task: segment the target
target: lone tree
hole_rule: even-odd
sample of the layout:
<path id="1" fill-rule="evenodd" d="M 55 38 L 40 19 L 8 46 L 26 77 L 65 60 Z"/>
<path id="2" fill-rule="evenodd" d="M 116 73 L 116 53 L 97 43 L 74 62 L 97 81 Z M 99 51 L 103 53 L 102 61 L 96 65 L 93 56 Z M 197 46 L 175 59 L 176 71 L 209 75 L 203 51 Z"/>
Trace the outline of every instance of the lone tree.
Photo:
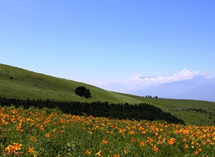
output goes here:
<path id="1" fill-rule="evenodd" d="M 83 95 L 86 99 L 87 98 L 91 97 L 91 94 L 89 89 L 88 89 L 84 91 Z"/>
<path id="2" fill-rule="evenodd" d="M 75 93 L 80 96 L 82 97 L 83 95 L 86 99 L 87 98 L 91 97 L 91 94 L 89 89 L 87 89 L 83 86 L 80 86 L 76 88 Z"/>

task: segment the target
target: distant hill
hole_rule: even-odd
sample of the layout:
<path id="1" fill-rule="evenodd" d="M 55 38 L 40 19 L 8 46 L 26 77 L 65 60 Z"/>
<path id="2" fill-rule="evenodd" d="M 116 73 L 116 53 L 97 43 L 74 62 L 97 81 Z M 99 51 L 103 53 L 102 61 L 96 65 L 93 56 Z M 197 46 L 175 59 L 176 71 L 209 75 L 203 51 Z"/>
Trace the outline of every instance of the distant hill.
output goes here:
<path id="1" fill-rule="evenodd" d="M 207 84 L 195 87 L 183 92 L 178 94 L 173 97 L 173 98 L 182 99 L 182 98 L 185 99 L 191 99 L 200 100 L 215 101 L 215 83 L 209 83 Z"/>
<path id="2" fill-rule="evenodd" d="M 126 103 L 132 104 L 147 103 L 153 105 L 162 109 L 176 116 L 181 119 L 183 119 L 186 123 L 198 125 L 208 125 L 215 124 L 215 103 L 206 101 L 185 100 L 169 99 L 155 99 L 132 95 L 108 91 L 88 84 L 83 83 L 50 76 L 33 72 L 19 68 L 2 64 L 0 64 L 0 96 L 11 97 L 9 98 L 36 99 L 41 99 L 45 100 L 48 99 L 60 101 L 67 101 L 90 102 L 94 102 L 96 101 L 114 103 Z M 90 90 L 92 98 L 87 99 L 79 96 L 75 94 L 75 89 L 79 86 L 84 86 Z M 162 85 L 165 86 L 169 86 L 167 91 L 167 88 L 160 93 L 151 93 L 147 92 L 141 95 L 148 94 L 161 96 L 161 94 L 170 94 L 172 86 L 168 85 Z M 189 85 L 180 85 L 179 81 L 177 86 L 181 88 L 179 91 L 186 92 L 181 89 Z M 207 85 L 202 87 L 203 88 L 208 89 Z M 202 109 L 200 110 L 190 110 L 192 109 Z M 180 92 L 176 94 L 180 94 Z M 186 83 L 189 84 L 189 82 Z"/>
<path id="3" fill-rule="evenodd" d="M 200 100 L 211 101 L 215 101 L 215 79 L 213 78 L 208 78 L 204 76 L 197 76 L 192 79 L 176 82 L 168 83 L 156 86 L 149 87 L 142 90 L 130 92 L 133 94 L 141 96 L 148 95 L 157 96 L 163 98 L 183 99 Z"/>

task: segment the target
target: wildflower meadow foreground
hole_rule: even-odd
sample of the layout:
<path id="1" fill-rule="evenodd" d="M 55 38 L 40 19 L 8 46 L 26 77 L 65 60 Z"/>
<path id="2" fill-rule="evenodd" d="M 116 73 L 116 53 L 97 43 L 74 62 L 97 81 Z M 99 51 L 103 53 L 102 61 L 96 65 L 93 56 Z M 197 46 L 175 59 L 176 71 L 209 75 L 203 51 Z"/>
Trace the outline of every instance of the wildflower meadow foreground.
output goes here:
<path id="1" fill-rule="evenodd" d="M 108 156 L 112 157 L 129 156 L 137 157 L 138 156 L 215 156 L 215 126 L 195 126 L 176 124 L 169 124 L 165 122 L 159 122 L 123 120 L 93 117 L 91 116 L 76 116 L 62 113 L 58 110 L 42 109 L 37 109 L 32 107 L 28 109 L 9 107 L 0 107 L 0 118 L 1 122 L 0 127 L 0 156 L 52 156 L 64 157 L 67 156 Z"/>

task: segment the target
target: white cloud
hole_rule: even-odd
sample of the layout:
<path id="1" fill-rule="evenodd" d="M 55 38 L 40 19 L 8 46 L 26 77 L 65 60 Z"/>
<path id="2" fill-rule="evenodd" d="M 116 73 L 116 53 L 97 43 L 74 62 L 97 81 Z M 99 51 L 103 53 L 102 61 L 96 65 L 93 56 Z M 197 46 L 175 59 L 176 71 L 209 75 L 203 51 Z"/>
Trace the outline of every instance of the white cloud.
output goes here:
<path id="1" fill-rule="evenodd" d="M 135 76 L 130 78 L 119 80 L 115 80 L 103 82 L 97 82 L 91 83 L 94 85 L 108 90 L 122 92 L 127 92 L 131 91 L 140 90 L 147 87 L 161 84 L 174 82 L 186 80 L 191 79 L 196 76 L 200 76 L 202 75 L 206 77 L 209 77 L 209 75 L 204 73 L 200 73 L 199 71 L 192 71 L 184 69 L 181 72 L 173 74 L 174 75 L 168 76 L 150 77 L 144 77 L 140 75 L 142 74 L 138 74 Z"/>

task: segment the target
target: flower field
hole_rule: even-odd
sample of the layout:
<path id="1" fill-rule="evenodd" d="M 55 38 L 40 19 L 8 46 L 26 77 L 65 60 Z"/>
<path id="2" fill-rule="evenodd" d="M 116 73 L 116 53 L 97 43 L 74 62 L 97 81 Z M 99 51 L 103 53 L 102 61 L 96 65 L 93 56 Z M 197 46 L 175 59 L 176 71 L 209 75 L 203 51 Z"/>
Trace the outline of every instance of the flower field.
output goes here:
<path id="1" fill-rule="evenodd" d="M 111 119 L 99 117 L 87 116 L 76 116 L 62 113 L 58 110 L 42 109 L 37 109 L 32 107 L 28 109 L 9 107 L 0 107 L 0 156 L 61 156 L 108 156 L 112 157 L 127 156 L 211 156 L 215 156 L 215 126 L 195 126 L 176 124 L 169 124 L 165 122 L 159 122 L 123 120 Z"/>

